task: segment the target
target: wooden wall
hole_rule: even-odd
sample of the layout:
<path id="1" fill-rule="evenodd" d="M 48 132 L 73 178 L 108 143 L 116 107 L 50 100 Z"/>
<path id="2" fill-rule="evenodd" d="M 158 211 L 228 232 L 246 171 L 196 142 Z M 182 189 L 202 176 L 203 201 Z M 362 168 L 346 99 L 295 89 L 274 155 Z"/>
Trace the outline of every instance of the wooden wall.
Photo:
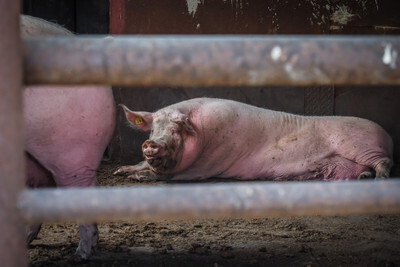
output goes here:
<path id="1" fill-rule="evenodd" d="M 400 8 L 400 1 L 366 1 L 348 0 L 326 1 L 306 0 L 292 1 L 270 0 L 185 0 L 179 1 L 157 0 L 112 0 L 111 5 L 110 29 L 112 33 L 123 34 L 326 34 L 345 34 L 349 35 L 362 34 L 400 34 L 400 17 L 397 12 Z M 396 100 L 400 99 L 400 89 L 395 87 L 360 87 L 332 86 L 317 87 L 273 87 L 269 86 L 253 88 L 136 88 L 132 89 L 115 88 L 116 101 L 124 103 L 133 110 L 154 111 L 164 106 L 190 98 L 202 96 L 228 98 L 272 109 L 311 115 L 352 115 L 370 119 L 382 125 L 395 138 L 395 159 L 398 164 L 400 156 L 400 108 Z M 124 164 L 136 163 L 142 159 L 140 147 L 147 135 L 126 126 L 124 119 L 119 113 L 120 122 L 117 127 L 117 138 L 113 146 L 116 158 Z M 396 167 L 394 172 L 400 174 Z"/>
<path id="2" fill-rule="evenodd" d="M 121 0 L 23 0 L 23 12 L 58 23 L 77 33 L 150 34 L 326 34 L 345 34 L 349 35 L 362 34 L 400 34 L 400 1 L 382 0 L 331 0 L 327 1 L 309 0 L 288 1 L 278 0 Z M 228 98 L 267 108 L 300 114 L 319 115 L 352 115 L 370 119 L 382 125 L 393 136 L 395 143 L 395 160 L 397 164 L 394 173 L 400 174 L 399 164 L 400 158 L 400 106 L 397 102 L 400 97 L 399 87 L 360 87 L 338 86 L 333 85 L 322 87 L 274 87 L 268 86 L 252 88 L 245 87 L 237 88 L 186 88 L 182 87 L 166 88 L 114 88 L 116 103 L 123 103 L 134 110 L 154 111 L 166 105 L 190 98 L 202 96 Z M 119 161 L 123 164 L 134 164 L 142 159 L 140 145 L 148 136 L 128 127 L 119 112 L 116 134 L 109 148 L 112 160 Z"/>
<path id="3" fill-rule="evenodd" d="M 383 34 L 381 33 L 392 34 L 400 32 L 400 20 L 398 14 L 400 7 L 400 1 L 382 0 L 331 0 L 327 1 L 315 0 L 299 0 L 295 1 L 281 0 L 180 0 L 173 1 L 163 0 L 111 0 L 111 9 L 116 11 L 111 22 L 117 26 L 112 28 L 113 32 L 139 34 Z M 122 28 L 116 20 L 124 21 Z"/>

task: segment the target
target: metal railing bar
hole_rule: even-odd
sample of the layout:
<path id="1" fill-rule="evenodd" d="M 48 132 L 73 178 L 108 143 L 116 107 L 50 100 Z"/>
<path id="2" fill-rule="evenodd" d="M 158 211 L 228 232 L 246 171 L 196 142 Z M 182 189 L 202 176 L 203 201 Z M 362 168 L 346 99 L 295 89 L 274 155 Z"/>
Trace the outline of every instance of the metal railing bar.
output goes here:
<path id="1" fill-rule="evenodd" d="M 294 85 L 298 86 L 311 85 L 400 85 L 400 68 L 398 60 L 400 56 L 400 37 L 377 36 L 355 37 L 331 36 L 206 36 L 144 36 L 110 37 L 33 37 L 24 39 L 24 67 L 26 84 L 108 84 L 122 86 L 249 86 L 274 85 Z"/>
<path id="2" fill-rule="evenodd" d="M 191 219 L 199 218 L 256 217 L 265 216 L 272 217 L 293 216 L 369 214 L 400 213 L 400 179 L 389 179 L 382 181 L 316 182 L 255 182 L 157 185 L 128 187 L 52 189 L 25 190 L 20 196 L 19 207 L 27 222 L 34 223 L 45 221 L 57 222 L 64 221 L 72 221 L 85 222 L 119 220 Z"/>

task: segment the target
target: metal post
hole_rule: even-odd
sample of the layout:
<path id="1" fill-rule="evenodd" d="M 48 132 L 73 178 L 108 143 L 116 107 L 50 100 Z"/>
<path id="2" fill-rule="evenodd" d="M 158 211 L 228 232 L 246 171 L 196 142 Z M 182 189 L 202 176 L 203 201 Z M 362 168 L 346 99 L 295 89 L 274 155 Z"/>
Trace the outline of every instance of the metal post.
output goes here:
<path id="1" fill-rule="evenodd" d="M 2 266 L 27 266 L 27 261 L 25 243 L 25 236 L 24 223 L 16 206 L 16 202 L 19 194 L 23 188 L 24 184 L 24 165 L 22 123 L 21 93 L 22 79 L 22 53 L 20 44 L 19 23 L 20 1 L 10 0 L 0 2 L 0 115 L 0 222 L 1 235 L 0 240 L 0 261 Z"/>
<path id="2" fill-rule="evenodd" d="M 25 53 L 24 58 L 25 82 L 29 84 L 83 84 L 110 84 L 124 86 L 224 86 L 305 85 L 400 85 L 400 64 L 398 59 L 400 51 L 400 37 L 330 37 L 325 36 L 309 37 L 270 36 L 266 37 L 244 36 L 147 36 L 131 37 L 80 37 L 76 38 L 66 37 L 28 38 L 24 40 Z"/>

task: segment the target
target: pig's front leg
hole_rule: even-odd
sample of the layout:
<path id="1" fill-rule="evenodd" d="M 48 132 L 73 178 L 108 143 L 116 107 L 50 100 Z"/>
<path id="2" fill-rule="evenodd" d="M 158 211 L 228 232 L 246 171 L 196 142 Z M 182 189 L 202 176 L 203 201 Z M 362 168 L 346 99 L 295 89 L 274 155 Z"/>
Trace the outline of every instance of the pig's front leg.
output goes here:
<path id="1" fill-rule="evenodd" d="M 127 175 L 129 179 L 131 179 L 139 181 L 148 181 L 165 180 L 169 178 L 169 176 L 167 176 L 155 173 L 151 170 L 147 162 L 146 161 L 142 161 L 136 165 L 127 166 L 123 166 L 117 169 L 113 174 L 116 175 Z"/>
<path id="2" fill-rule="evenodd" d="M 148 170 L 150 169 L 149 166 L 146 161 L 143 161 L 135 165 L 123 166 L 117 169 L 113 174 L 114 175 L 132 175 L 138 172 L 139 171 Z"/>

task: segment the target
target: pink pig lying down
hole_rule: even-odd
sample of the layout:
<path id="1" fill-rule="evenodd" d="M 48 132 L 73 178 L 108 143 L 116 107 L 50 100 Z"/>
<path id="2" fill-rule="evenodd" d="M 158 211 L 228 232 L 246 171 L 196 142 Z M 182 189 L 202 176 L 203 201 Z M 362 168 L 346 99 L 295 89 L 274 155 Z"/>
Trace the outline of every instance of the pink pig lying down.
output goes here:
<path id="1" fill-rule="evenodd" d="M 278 181 L 295 180 L 346 180 L 372 177 L 383 178 L 389 177 L 390 169 L 392 165 L 392 154 L 393 146 L 391 138 L 379 125 L 365 119 L 350 117 L 308 117 L 269 110 L 229 100 L 206 98 L 199 98 L 185 101 L 166 107 L 155 112 L 134 112 L 123 106 L 127 120 L 144 131 L 151 131 L 149 139 L 143 143 L 142 149 L 145 160 L 137 165 L 120 167 L 114 174 L 127 174 L 132 178 L 143 179 L 198 180 L 212 177 L 233 178 L 242 180 L 257 179 Z"/>
<path id="2" fill-rule="evenodd" d="M 25 135 L 26 167 L 27 171 L 26 180 L 27 185 L 31 187 L 47 187 L 56 185 L 62 187 L 81 187 L 96 186 L 96 171 L 101 161 L 102 156 L 113 134 L 115 122 L 115 106 L 111 88 L 107 86 L 30 86 L 23 89 L 23 101 L 25 128 Z M 70 32 L 58 25 L 36 18 L 28 16 L 21 16 L 21 33 L 23 37 L 43 35 L 73 35 Z M 81 239 L 74 259 L 88 258 L 97 245 L 98 239 L 98 232 L 96 224 L 81 224 L 79 230 Z M 40 229 L 40 224 L 32 227 L 28 230 L 28 244 L 36 237 Z"/>

